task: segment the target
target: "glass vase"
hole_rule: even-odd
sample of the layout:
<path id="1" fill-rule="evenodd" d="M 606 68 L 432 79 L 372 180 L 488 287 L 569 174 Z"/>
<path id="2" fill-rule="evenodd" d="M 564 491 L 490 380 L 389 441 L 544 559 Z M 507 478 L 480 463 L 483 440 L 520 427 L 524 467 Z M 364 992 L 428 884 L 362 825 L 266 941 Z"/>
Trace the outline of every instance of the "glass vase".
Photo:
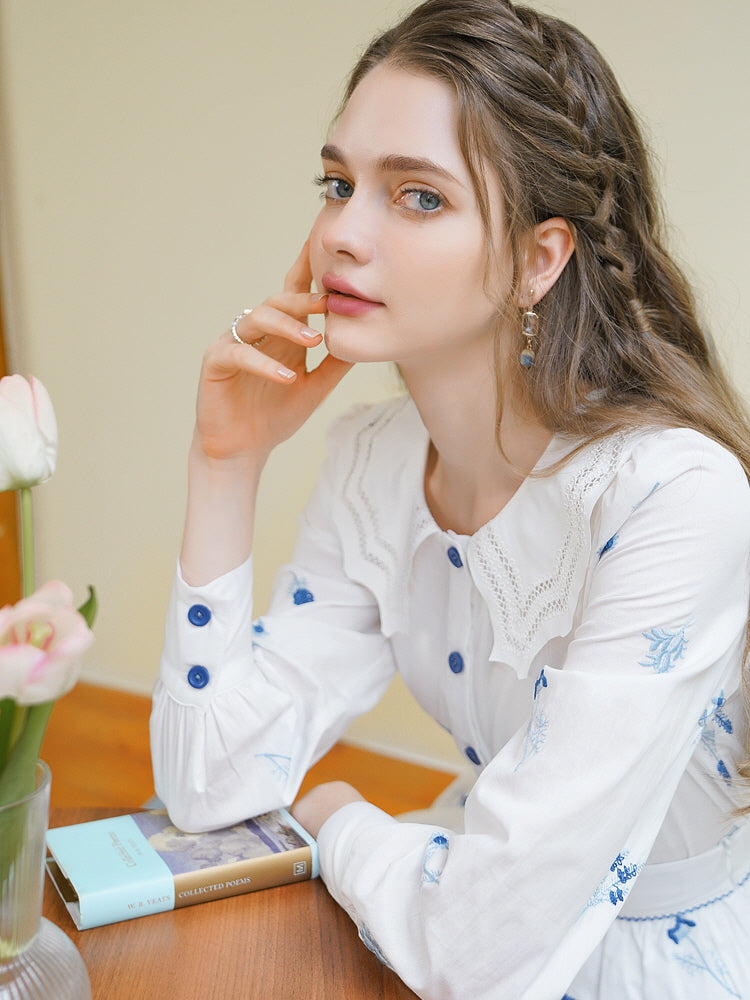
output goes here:
<path id="1" fill-rule="evenodd" d="M 91 1000 L 91 990 L 87 970 L 75 945 L 62 930 L 42 916 L 45 854 L 49 807 L 50 771 L 44 762 L 38 761 L 35 790 L 24 798 L 0 807 L 0 1000 Z"/>

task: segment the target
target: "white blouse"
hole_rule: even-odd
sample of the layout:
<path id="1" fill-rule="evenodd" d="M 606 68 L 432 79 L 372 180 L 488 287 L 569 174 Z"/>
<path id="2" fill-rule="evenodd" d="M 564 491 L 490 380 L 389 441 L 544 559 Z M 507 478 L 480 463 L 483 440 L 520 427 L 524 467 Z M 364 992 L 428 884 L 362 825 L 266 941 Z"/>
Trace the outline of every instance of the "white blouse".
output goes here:
<path id="1" fill-rule="evenodd" d="M 151 736 L 157 790 L 178 826 L 191 830 L 220 827 L 293 801 L 306 770 L 332 746 L 352 719 L 375 705 L 397 669 L 425 709 L 446 728 L 477 772 L 461 834 L 421 824 L 400 823 L 368 803 L 351 803 L 332 815 L 319 834 L 321 873 L 330 891 L 357 923 L 362 939 L 422 997 L 482 1000 L 557 1000 L 610 927 L 645 863 L 689 857 L 714 845 L 732 825 L 727 815 L 741 799 L 736 767 L 742 756 L 744 719 L 739 683 L 749 599 L 750 489 L 738 461 L 713 441 L 689 429 L 625 432 L 585 447 L 556 472 L 529 476 L 501 512 L 469 538 L 439 529 L 426 506 L 422 484 L 429 437 L 409 397 L 351 411 L 331 431 L 329 457 L 302 520 L 293 561 L 279 573 L 268 613 L 253 620 L 251 562 L 203 587 L 190 588 L 178 576 L 172 593 L 161 673 L 155 689 Z M 541 471 L 569 452 L 574 443 L 556 437 L 537 466 Z"/>

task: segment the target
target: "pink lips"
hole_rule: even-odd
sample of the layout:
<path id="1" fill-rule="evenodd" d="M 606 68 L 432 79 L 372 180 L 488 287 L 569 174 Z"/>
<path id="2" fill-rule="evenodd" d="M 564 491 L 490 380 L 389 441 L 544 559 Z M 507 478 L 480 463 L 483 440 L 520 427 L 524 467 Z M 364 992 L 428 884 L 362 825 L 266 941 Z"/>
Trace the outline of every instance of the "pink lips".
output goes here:
<path id="1" fill-rule="evenodd" d="M 346 281 L 329 272 L 322 276 L 322 285 L 328 293 L 327 308 L 330 312 L 341 315 L 354 317 L 364 315 L 382 306 L 383 303 L 369 299 Z"/>

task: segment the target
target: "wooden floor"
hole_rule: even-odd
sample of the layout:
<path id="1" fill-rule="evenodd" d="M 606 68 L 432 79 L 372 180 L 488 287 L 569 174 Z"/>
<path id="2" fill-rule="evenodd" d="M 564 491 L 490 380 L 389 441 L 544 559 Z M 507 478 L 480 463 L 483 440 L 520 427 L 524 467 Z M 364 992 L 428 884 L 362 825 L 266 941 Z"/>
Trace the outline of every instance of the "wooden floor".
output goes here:
<path id="1" fill-rule="evenodd" d="M 42 749 L 42 757 L 52 770 L 51 806 L 110 806 L 114 808 L 137 808 L 153 795 L 148 732 L 150 699 L 80 682 L 70 694 L 59 700 L 53 711 Z M 340 743 L 310 770 L 302 787 L 302 792 L 321 782 L 336 779 L 348 781 L 377 806 L 393 814 L 427 807 L 450 782 L 455 775 L 407 763 Z"/>

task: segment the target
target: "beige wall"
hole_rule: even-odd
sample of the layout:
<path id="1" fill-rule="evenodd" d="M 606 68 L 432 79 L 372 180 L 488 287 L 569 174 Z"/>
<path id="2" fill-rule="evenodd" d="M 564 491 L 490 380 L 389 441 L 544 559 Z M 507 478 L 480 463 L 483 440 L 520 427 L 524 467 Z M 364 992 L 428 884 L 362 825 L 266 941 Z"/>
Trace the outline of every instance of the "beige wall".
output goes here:
<path id="1" fill-rule="evenodd" d="M 0 0 L 0 67 L 3 261 L 11 360 L 16 370 L 38 374 L 53 395 L 61 430 L 59 470 L 51 482 L 37 490 L 40 578 L 63 577 L 81 594 L 90 580 L 100 588 L 101 612 L 86 675 L 104 684 L 149 691 L 159 655 L 164 607 L 180 533 L 184 490 L 184 456 L 190 432 L 194 389 L 202 347 L 242 309 L 277 288 L 316 211 L 315 159 L 344 74 L 361 45 L 405 6 L 392 0 L 323 0 L 314 4 L 226 0 Z M 629 0 L 563 0 L 541 5 L 577 23 L 601 45 L 647 123 L 660 164 L 678 254 L 694 279 L 706 314 L 742 388 L 750 373 L 747 234 L 749 230 L 747 97 L 749 8 L 736 0 Z M 356 369 L 298 439 L 278 450 L 264 486 L 258 541 L 259 605 L 265 602 L 273 568 L 290 550 L 295 519 L 319 465 L 324 424 L 352 400 L 382 396 L 394 387 L 388 371 Z M 396 684 L 383 707 L 353 727 L 352 738 L 393 746 L 398 752 L 452 762 L 458 760 L 446 736 L 421 715 Z"/>

